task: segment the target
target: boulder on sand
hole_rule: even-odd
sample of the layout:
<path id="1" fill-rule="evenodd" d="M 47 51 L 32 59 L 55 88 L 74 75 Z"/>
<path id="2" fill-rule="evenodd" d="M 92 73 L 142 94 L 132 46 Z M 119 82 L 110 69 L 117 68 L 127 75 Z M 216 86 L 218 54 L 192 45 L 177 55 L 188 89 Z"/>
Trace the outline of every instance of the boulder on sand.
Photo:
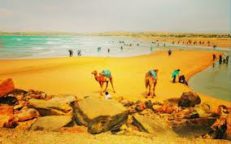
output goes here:
<path id="1" fill-rule="evenodd" d="M 156 134 L 161 133 L 167 136 L 171 135 L 175 135 L 173 131 L 172 131 L 170 127 L 168 127 L 167 122 L 163 119 L 162 119 L 156 114 L 149 110 L 145 110 L 145 113 L 148 113 L 144 115 L 137 114 L 139 113 L 134 114 L 133 119 L 133 125 L 135 125 L 140 131 L 147 132 L 151 134 L 158 135 Z"/>
<path id="2" fill-rule="evenodd" d="M 118 114 L 114 116 L 100 116 L 90 121 L 88 125 L 88 132 L 90 132 L 92 134 L 96 134 L 108 131 L 118 131 L 123 124 L 125 123 L 128 118 L 128 112 L 125 112 Z"/>
<path id="3" fill-rule="evenodd" d="M 82 100 L 78 101 L 79 107 L 83 112 L 89 119 L 93 119 L 100 116 L 104 115 L 113 116 L 115 115 L 123 112 L 127 110 L 126 109 L 123 105 L 118 102 L 114 100 L 110 100 L 100 99 L 92 97 L 88 97 Z"/>
<path id="4" fill-rule="evenodd" d="M 209 132 L 210 130 L 210 126 L 215 122 L 216 118 L 212 117 L 202 117 L 204 118 L 200 118 L 182 119 L 176 119 L 170 122 L 170 124 L 174 131 L 180 136 L 187 137 L 191 137 L 191 138 L 200 136 L 204 134 Z"/>
<path id="5" fill-rule="evenodd" d="M 183 92 L 179 100 L 178 105 L 178 106 L 185 107 L 194 107 L 196 105 L 201 103 L 201 99 L 200 98 L 197 94 L 190 91 L 188 92 Z"/>
<path id="6" fill-rule="evenodd" d="M 87 97 L 84 99 L 79 101 L 72 104 L 73 109 L 74 117 L 73 117 L 77 124 L 86 126 L 88 127 L 88 131 L 93 134 L 97 134 L 103 132 L 111 130 L 112 131 L 119 129 L 122 124 L 126 122 L 128 116 L 128 112 L 126 112 L 126 109 L 119 103 L 117 101 L 111 100 L 100 99 L 91 97 Z"/>
<path id="7" fill-rule="evenodd" d="M 12 106 L 4 105 L 0 105 L 0 127 L 11 127 L 9 128 L 14 127 L 16 126 L 16 122 L 14 120 L 13 112 L 13 108 Z"/>
<path id="8" fill-rule="evenodd" d="M 57 130 L 67 125 L 72 121 L 72 117 L 70 116 L 46 116 L 42 117 L 39 117 L 32 125 L 30 129 L 31 130 Z"/>
<path id="9" fill-rule="evenodd" d="M 227 121 L 226 119 L 227 123 L 227 127 L 226 134 L 226 139 L 231 140 L 231 113 L 229 113 L 227 117 Z"/>
<path id="10" fill-rule="evenodd" d="M 32 108 L 24 108 L 26 109 L 22 109 L 19 113 L 15 114 L 15 116 L 18 122 L 21 122 L 33 119 L 39 117 L 39 112 L 36 110 Z"/>
<path id="11" fill-rule="evenodd" d="M 0 97 L 4 96 L 15 89 L 15 87 L 12 79 L 8 78 L 10 79 L 3 80 L 5 81 L 0 81 Z"/>
<path id="12" fill-rule="evenodd" d="M 32 107 L 39 111 L 39 113 L 41 116 L 54 115 L 64 115 L 72 111 L 72 109 L 69 103 L 76 100 L 75 97 L 69 96 L 71 97 L 61 98 L 53 98 L 48 100 L 38 99 L 31 99 L 27 102 L 29 102 L 29 107 Z"/>

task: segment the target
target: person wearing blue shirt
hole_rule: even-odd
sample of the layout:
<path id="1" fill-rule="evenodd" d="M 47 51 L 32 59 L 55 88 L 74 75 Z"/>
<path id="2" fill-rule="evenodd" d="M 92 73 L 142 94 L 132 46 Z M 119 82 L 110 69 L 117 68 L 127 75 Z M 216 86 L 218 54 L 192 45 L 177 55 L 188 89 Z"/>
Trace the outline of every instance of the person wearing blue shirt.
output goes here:
<path id="1" fill-rule="evenodd" d="M 172 78 L 173 78 L 172 82 L 175 83 L 176 81 L 176 77 L 179 76 L 180 73 L 180 69 L 177 69 L 173 71 L 172 74 Z"/>

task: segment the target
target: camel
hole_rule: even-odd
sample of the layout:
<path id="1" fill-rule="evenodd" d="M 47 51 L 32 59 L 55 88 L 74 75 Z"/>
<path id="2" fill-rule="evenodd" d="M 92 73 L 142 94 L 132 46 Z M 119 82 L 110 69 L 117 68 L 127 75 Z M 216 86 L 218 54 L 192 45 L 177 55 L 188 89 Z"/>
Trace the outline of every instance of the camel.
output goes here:
<path id="1" fill-rule="evenodd" d="M 115 93 L 113 82 L 113 81 L 112 77 L 109 77 L 109 78 L 102 74 L 103 73 L 98 73 L 96 70 L 91 73 L 92 74 L 93 74 L 95 79 L 99 84 L 101 88 L 100 94 L 102 95 L 104 91 L 105 92 L 106 92 L 108 87 L 108 83 L 110 82 L 114 93 Z M 106 84 L 106 86 L 104 89 L 104 84 Z"/>
<path id="2" fill-rule="evenodd" d="M 150 96 L 153 97 L 155 96 L 155 88 L 157 83 L 157 79 L 153 77 L 150 73 L 151 72 L 147 72 L 145 75 L 145 86 L 147 90 L 148 88 L 147 92 L 147 96 L 146 97 Z M 157 69 L 154 70 L 157 74 L 158 70 Z"/>

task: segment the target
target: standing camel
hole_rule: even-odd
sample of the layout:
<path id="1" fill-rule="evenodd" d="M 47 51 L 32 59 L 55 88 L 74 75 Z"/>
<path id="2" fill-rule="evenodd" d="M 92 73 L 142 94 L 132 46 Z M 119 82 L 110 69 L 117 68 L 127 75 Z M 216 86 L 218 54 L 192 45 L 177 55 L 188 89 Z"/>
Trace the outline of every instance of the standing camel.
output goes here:
<path id="1" fill-rule="evenodd" d="M 112 76 L 110 71 L 108 70 L 104 70 L 100 73 L 99 73 L 95 70 L 90 74 L 93 74 L 95 79 L 99 84 L 101 88 L 100 94 L 102 95 L 104 91 L 105 92 L 106 92 L 108 87 L 108 83 L 110 82 L 114 93 L 115 93 L 113 82 Z M 105 83 L 106 85 L 104 89 L 104 87 Z"/>
<path id="2" fill-rule="evenodd" d="M 157 82 L 157 74 L 158 70 L 156 69 L 155 69 L 148 71 L 145 75 L 145 86 L 147 90 L 147 95 L 146 97 L 150 96 L 153 97 L 155 96 L 155 89 Z"/>

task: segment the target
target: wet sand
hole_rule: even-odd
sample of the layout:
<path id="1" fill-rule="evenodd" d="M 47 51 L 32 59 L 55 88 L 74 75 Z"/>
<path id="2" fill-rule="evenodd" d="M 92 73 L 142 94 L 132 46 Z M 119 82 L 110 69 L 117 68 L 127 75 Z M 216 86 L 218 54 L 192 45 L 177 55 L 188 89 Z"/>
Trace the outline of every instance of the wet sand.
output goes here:
<path id="1" fill-rule="evenodd" d="M 1 69 L 0 74 L 0 79 L 11 78 L 15 81 L 16 87 L 24 89 L 32 89 L 41 90 L 53 95 L 64 94 L 71 95 L 75 95 L 81 98 L 85 96 L 89 96 L 102 97 L 99 93 L 100 88 L 98 84 L 91 73 L 94 69 L 100 71 L 106 67 L 112 71 L 116 93 L 112 93 L 111 87 L 109 85 L 109 92 L 111 93 L 112 97 L 116 99 L 122 97 L 132 100 L 144 100 L 145 93 L 146 91 L 144 85 L 144 76 L 146 72 L 152 68 L 156 68 L 159 69 L 158 80 L 156 91 L 156 97 L 152 100 L 163 101 L 169 98 L 178 98 L 183 92 L 191 90 L 190 88 L 179 83 L 173 84 L 171 81 L 171 72 L 175 69 L 179 68 L 186 75 L 187 80 L 196 73 L 201 71 L 212 64 L 212 53 L 204 51 L 174 51 L 172 56 L 168 56 L 166 51 L 161 51 L 148 55 L 124 58 L 112 58 L 108 57 L 104 58 L 96 57 L 48 58 L 44 59 L 18 60 L 0 60 Z M 203 95 L 200 95 L 202 99 L 202 102 L 208 103 L 214 108 L 221 104 L 230 105 L 230 102 Z"/>

